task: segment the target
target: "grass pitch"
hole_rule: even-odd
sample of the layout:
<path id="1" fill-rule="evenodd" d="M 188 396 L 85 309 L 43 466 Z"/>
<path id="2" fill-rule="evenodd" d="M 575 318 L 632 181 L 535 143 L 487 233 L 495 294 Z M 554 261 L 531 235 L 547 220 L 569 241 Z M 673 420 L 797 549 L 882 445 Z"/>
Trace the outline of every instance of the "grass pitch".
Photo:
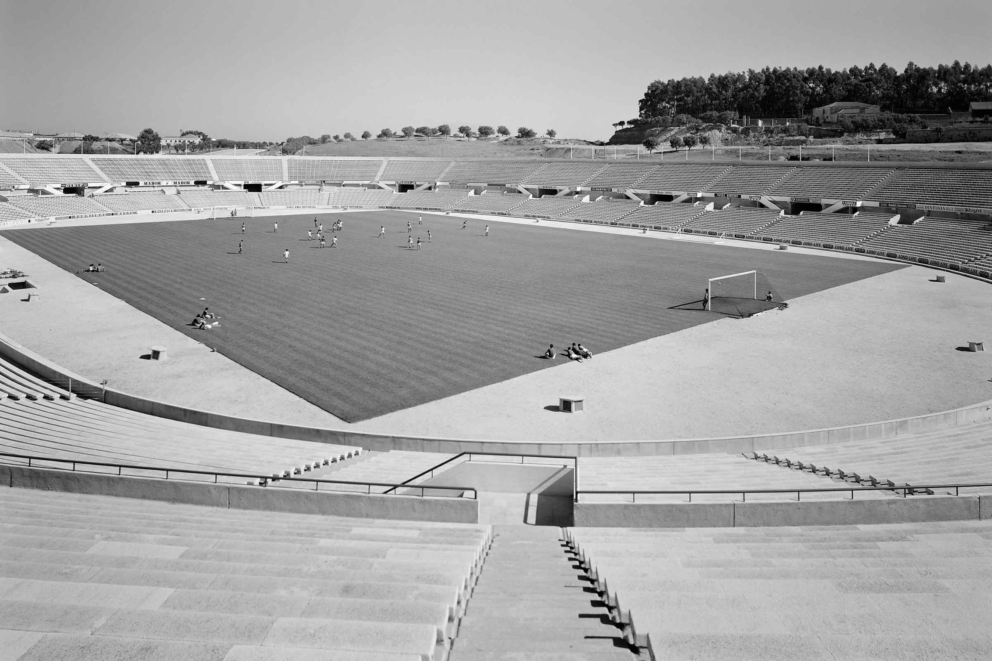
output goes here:
<path id="1" fill-rule="evenodd" d="M 579 341 L 596 354 L 724 317 L 708 312 L 670 308 L 700 300 L 708 278 L 753 269 L 765 273 L 783 297 L 790 299 L 903 267 L 892 264 L 550 228 L 494 222 L 486 238 L 483 219 L 470 219 L 464 231 L 461 218 L 424 214 L 421 226 L 414 212 L 318 213 L 328 233 L 327 249 L 307 239 L 314 215 L 15 230 L 5 236 L 74 274 L 91 262 L 102 262 L 109 270 L 100 274 L 78 273 L 80 277 L 351 423 L 566 363 L 538 358 L 551 342 L 559 348 Z M 195 330 L 188 324 L 205 305 L 221 318 L 221 327 L 208 331 Z M 407 220 L 424 243 L 420 251 L 407 249 Z M 328 228 L 336 217 L 344 220 L 344 231 L 332 235 Z M 246 252 L 236 254 L 243 237 Z M 747 321 L 740 321 L 740 332 L 747 332 Z M 328 247 L 336 234 L 339 247 Z"/>

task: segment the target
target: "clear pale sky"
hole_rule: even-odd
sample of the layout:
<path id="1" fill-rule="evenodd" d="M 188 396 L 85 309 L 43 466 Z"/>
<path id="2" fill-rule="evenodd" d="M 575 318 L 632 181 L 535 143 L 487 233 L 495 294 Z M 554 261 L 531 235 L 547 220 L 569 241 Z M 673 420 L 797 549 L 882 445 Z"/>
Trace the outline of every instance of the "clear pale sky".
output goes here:
<path id="1" fill-rule="evenodd" d="M 925 66 L 961 61 L 984 65 L 992 61 L 992 0 L 833 0 L 827 3 L 804 0 L 612 0 L 510 0 L 478 3 L 447 0 L 352 2 L 225 0 L 0 0 L 0 129 L 21 130 L 137 133 L 147 126 L 166 136 L 184 129 L 201 129 L 216 138 L 281 141 L 289 136 L 354 133 L 406 126 L 484 124 L 557 130 L 559 136 L 602 140 L 612 134 L 612 123 L 637 116 L 637 103 L 651 81 L 768 66 L 826 66 L 835 69 L 885 62 L 901 71 L 909 60 Z"/>

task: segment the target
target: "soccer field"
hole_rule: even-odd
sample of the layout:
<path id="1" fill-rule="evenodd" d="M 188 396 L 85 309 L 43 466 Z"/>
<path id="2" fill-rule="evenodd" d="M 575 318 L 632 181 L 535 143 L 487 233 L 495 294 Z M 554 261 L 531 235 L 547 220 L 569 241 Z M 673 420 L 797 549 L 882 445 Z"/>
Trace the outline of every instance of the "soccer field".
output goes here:
<path id="1" fill-rule="evenodd" d="M 315 215 L 210 220 L 17 230 L 4 236 L 74 274 L 91 262 L 103 262 L 108 272 L 78 275 L 142 311 L 182 331 L 294 393 L 351 423 L 563 364 L 538 358 L 551 342 L 559 348 L 578 341 L 597 354 L 724 317 L 699 310 L 670 309 L 700 299 L 708 278 L 753 269 L 764 272 L 786 300 L 897 269 L 895 264 L 551 228 L 535 224 L 490 223 L 490 236 L 484 236 L 485 220 L 471 218 L 463 231 L 461 218 L 424 214 L 424 225 L 417 226 L 417 213 L 379 211 L 343 214 L 317 214 L 327 231 L 336 217 L 345 221 L 338 247 L 322 249 L 305 237 Z M 205 305 L 222 318 L 219 329 L 197 331 L 188 324 Z M 420 251 L 407 249 L 407 220 L 425 243 Z M 237 255 L 241 223 L 246 222 L 245 254 Z M 377 238 L 381 224 L 386 228 L 385 238 Z M 287 247 L 291 254 L 288 265 L 282 258 Z"/>

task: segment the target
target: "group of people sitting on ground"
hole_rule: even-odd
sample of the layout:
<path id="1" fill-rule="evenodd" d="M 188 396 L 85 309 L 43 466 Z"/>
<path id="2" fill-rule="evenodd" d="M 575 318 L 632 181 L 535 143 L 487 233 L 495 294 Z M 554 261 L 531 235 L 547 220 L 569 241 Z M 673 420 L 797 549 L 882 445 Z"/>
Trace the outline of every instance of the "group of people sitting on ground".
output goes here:
<path id="1" fill-rule="evenodd" d="M 204 310 L 195 317 L 191 325 L 200 330 L 210 329 L 219 324 L 219 317 L 210 312 L 208 307 L 205 307 Z"/>
<path id="2" fill-rule="evenodd" d="M 564 357 L 581 362 L 585 359 L 592 359 L 592 354 L 583 345 L 574 343 L 569 347 L 567 346 L 563 352 Z M 552 343 L 549 348 L 544 354 L 544 358 L 554 360 L 558 355 Z"/>
<path id="3" fill-rule="evenodd" d="M 102 266 L 102 262 L 95 265 L 91 263 L 91 264 L 83 270 L 86 272 L 105 272 L 106 268 Z"/>

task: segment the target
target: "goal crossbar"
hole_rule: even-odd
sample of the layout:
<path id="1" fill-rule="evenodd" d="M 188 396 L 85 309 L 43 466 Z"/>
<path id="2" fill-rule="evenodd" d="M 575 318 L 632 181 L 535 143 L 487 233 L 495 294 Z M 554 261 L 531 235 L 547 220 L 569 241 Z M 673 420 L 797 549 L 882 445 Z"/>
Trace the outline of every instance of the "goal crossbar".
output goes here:
<path id="1" fill-rule="evenodd" d="M 746 276 L 751 276 L 753 286 L 752 297 L 756 300 L 758 296 L 757 291 L 757 270 L 751 270 L 743 272 L 708 279 L 708 297 L 706 303 L 706 310 L 712 310 L 713 287 L 713 283 L 724 280 L 736 278 L 740 278 Z"/>

